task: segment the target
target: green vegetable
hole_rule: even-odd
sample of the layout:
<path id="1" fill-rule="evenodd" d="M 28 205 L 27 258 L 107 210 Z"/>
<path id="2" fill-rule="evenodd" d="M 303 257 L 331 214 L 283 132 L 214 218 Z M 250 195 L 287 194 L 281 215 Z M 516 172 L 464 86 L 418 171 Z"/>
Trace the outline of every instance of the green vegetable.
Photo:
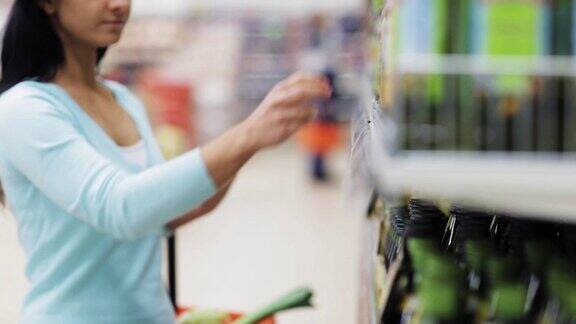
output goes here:
<path id="1" fill-rule="evenodd" d="M 229 315 L 225 312 L 220 311 L 216 310 L 192 310 L 184 316 L 184 318 L 178 324 L 221 324 L 228 319 Z"/>
<path id="2" fill-rule="evenodd" d="M 254 324 L 267 317 L 284 310 L 301 307 L 308 307 L 312 306 L 310 299 L 312 298 L 313 294 L 310 288 L 299 288 L 287 294 L 270 304 L 255 312 L 245 315 L 233 323 L 236 324 Z"/>

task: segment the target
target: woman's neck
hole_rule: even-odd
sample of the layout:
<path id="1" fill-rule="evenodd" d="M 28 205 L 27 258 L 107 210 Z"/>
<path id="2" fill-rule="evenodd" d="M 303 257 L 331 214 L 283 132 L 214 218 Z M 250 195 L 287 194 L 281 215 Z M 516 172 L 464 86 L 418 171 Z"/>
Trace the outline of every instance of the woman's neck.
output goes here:
<path id="1" fill-rule="evenodd" d="M 96 78 L 96 71 L 95 67 L 97 58 L 97 49 L 93 47 L 67 41 L 63 38 L 63 44 L 65 61 L 62 67 L 57 72 L 55 76 L 55 82 L 65 87 L 74 88 L 87 88 L 96 89 L 98 85 Z"/>

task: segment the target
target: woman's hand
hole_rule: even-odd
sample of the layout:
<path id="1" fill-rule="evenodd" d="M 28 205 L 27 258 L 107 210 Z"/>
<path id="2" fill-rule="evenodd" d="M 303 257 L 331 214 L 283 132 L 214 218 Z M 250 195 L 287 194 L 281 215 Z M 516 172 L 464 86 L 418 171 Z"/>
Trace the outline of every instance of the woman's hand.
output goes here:
<path id="1" fill-rule="evenodd" d="M 221 188 L 233 178 L 239 170 L 258 150 L 281 143 L 289 137 L 299 128 L 310 120 L 314 113 L 312 102 L 316 99 L 327 99 L 332 93 L 327 81 L 320 77 L 297 73 L 276 85 L 252 114 L 245 120 L 202 148 L 201 152 L 207 168 L 217 188 Z"/>
<path id="2" fill-rule="evenodd" d="M 243 122 L 254 151 L 278 144 L 284 141 L 303 125 L 310 121 L 315 112 L 313 105 L 314 101 L 320 99 L 326 99 L 330 97 L 332 91 L 328 83 L 324 78 L 312 75 L 301 73 L 296 73 L 276 85 L 252 114 Z"/>

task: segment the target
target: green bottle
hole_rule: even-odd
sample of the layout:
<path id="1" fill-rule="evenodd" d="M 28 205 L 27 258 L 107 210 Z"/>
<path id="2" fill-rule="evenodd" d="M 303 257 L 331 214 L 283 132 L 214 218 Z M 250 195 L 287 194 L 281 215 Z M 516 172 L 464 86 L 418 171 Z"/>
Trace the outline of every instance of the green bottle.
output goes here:
<path id="1" fill-rule="evenodd" d="M 486 27 L 483 34 L 482 54 L 497 56 L 536 56 L 540 50 L 539 5 L 536 1 L 509 0 L 507 1 L 482 1 L 484 19 L 482 24 Z M 484 85 L 490 98 L 489 113 L 489 128 L 492 135 L 489 140 L 488 146 L 490 150 L 507 151 L 525 150 L 529 148 L 529 136 L 531 109 L 530 103 L 525 100 L 531 93 L 533 86 L 531 77 L 523 75 L 497 75 L 490 78 L 488 84 Z"/>
<path id="2" fill-rule="evenodd" d="M 488 257 L 487 270 L 487 277 L 489 284 L 489 306 L 488 313 L 490 318 L 489 323 L 507 324 L 518 323 L 526 323 L 528 316 L 529 307 L 528 298 L 528 284 L 521 276 L 523 268 L 521 260 L 513 255 L 507 254 L 495 254 Z"/>
<path id="3" fill-rule="evenodd" d="M 543 312 L 547 297 L 545 277 L 545 271 L 556 248 L 554 242 L 556 239 L 556 231 L 552 224 L 536 221 L 522 221 L 520 228 L 523 241 L 523 249 L 525 268 L 529 275 L 529 293 L 530 319 L 536 321 L 538 316 Z"/>
<path id="4" fill-rule="evenodd" d="M 419 314 L 415 318 L 419 319 L 419 323 L 425 324 L 450 323 L 458 323 L 459 306 L 460 296 L 458 286 L 446 280 L 427 279 L 423 281 L 421 289 L 418 295 L 421 309 Z"/>
<path id="5" fill-rule="evenodd" d="M 487 294 L 485 300 L 484 314 L 477 314 L 481 318 L 488 319 L 488 323 L 515 323 L 516 319 L 524 317 L 524 308 L 526 297 L 526 286 L 520 279 L 522 264 L 519 259 L 503 254 L 493 253 L 487 259 L 486 277 L 488 284 Z M 517 309 L 522 308 L 522 313 Z M 513 304 L 509 301 L 514 300 Z"/>
<path id="6" fill-rule="evenodd" d="M 488 281 L 490 285 L 489 294 L 489 313 L 490 323 L 537 323 L 545 301 L 543 270 L 546 266 L 550 255 L 554 250 L 551 241 L 553 231 L 549 224 L 512 218 L 500 222 L 500 234 L 495 242 L 498 247 L 497 253 L 489 257 L 488 264 Z"/>
<path id="7" fill-rule="evenodd" d="M 486 287 L 486 276 L 488 257 L 493 247 L 490 241 L 490 229 L 492 221 L 492 216 L 480 211 L 468 210 L 454 204 L 451 210 L 451 217 L 453 225 L 450 243 L 450 247 L 460 258 L 464 263 L 469 271 L 468 278 L 468 289 L 474 294 L 484 296 Z"/>
<path id="8" fill-rule="evenodd" d="M 466 287 L 467 287 L 466 304 L 467 313 L 471 315 L 471 320 L 476 323 L 484 323 L 488 318 L 488 303 L 487 301 L 489 289 L 488 270 L 488 264 L 495 247 L 490 240 L 490 231 L 493 217 L 484 212 L 462 208 L 458 206 L 453 206 L 451 212 L 451 216 L 454 220 L 453 238 L 451 248 L 467 268 Z"/>
<path id="9" fill-rule="evenodd" d="M 427 272 L 430 268 L 428 264 L 430 260 L 441 256 L 440 241 L 446 225 L 445 218 L 436 205 L 429 201 L 418 199 L 411 199 L 409 205 L 409 218 L 406 225 L 406 236 L 405 240 L 406 254 L 406 266 L 405 271 L 407 279 L 406 291 L 400 304 L 401 312 L 401 323 L 418 323 L 417 318 L 421 312 L 418 293 L 421 289 Z"/>
<path id="10" fill-rule="evenodd" d="M 429 257 L 426 261 L 425 271 L 422 275 L 422 281 L 419 289 L 417 293 L 420 307 L 416 317 L 420 319 L 420 323 L 462 323 L 465 319 L 464 309 L 465 297 L 465 273 L 457 264 L 455 259 L 446 254 Z"/>
<path id="11" fill-rule="evenodd" d="M 574 268 L 565 258 L 555 257 L 551 261 L 546 274 L 547 298 L 546 305 L 540 317 L 540 324 L 569 323 L 576 321 L 576 277 L 574 273 Z"/>
<path id="12" fill-rule="evenodd" d="M 417 287 L 421 279 L 421 275 L 426 271 L 425 264 L 428 258 L 439 254 L 441 238 L 446 226 L 446 218 L 436 205 L 428 201 L 417 199 L 411 199 L 409 207 L 409 211 L 410 217 L 407 223 L 406 234 L 406 242 L 408 255 L 413 269 L 412 286 Z"/>
<path id="13" fill-rule="evenodd" d="M 521 282 L 500 282 L 494 286 L 490 301 L 490 310 L 491 318 L 490 323 L 501 324 L 526 323 L 526 319 L 528 314 L 527 297 L 528 288 L 526 284 Z"/>
<path id="14" fill-rule="evenodd" d="M 406 242 L 410 263 L 407 273 L 408 282 L 406 291 L 402 303 L 401 302 L 402 323 L 413 323 L 412 318 L 417 315 L 418 305 L 418 296 L 417 292 L 421 290 L 425 280 L 426 271 L 428 270 L 427 265 L 430 259 L 440 256 L 440 250 L 438 247 L 438 241 L 436 238 L 428 237 L 409 237 Z"/>

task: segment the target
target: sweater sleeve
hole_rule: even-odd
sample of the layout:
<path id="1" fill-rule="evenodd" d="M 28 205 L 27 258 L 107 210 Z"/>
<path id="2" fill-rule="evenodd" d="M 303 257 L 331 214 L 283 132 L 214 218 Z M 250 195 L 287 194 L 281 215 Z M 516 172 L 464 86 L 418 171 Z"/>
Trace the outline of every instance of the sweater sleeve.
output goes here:
<path id="1" fill-rule="evenodd" d="M 72 215 L 89 224 L 97 230 L 111 235 L 120 240 L 133 240 L 155 230 L 200 204 L 214 194 L 216 189 L 202 158 L 200 150 L 196 149 L 179 157 L 136 174 L 131 174 L 121 169 L 96 151 L 75 127 L 71 116 L 66 112 L 59 110 L 49 101 L 34 97 L 18 100 L 18 105 L 0 106 L 0 153 L 34 185 L 56 204 Z"/>

